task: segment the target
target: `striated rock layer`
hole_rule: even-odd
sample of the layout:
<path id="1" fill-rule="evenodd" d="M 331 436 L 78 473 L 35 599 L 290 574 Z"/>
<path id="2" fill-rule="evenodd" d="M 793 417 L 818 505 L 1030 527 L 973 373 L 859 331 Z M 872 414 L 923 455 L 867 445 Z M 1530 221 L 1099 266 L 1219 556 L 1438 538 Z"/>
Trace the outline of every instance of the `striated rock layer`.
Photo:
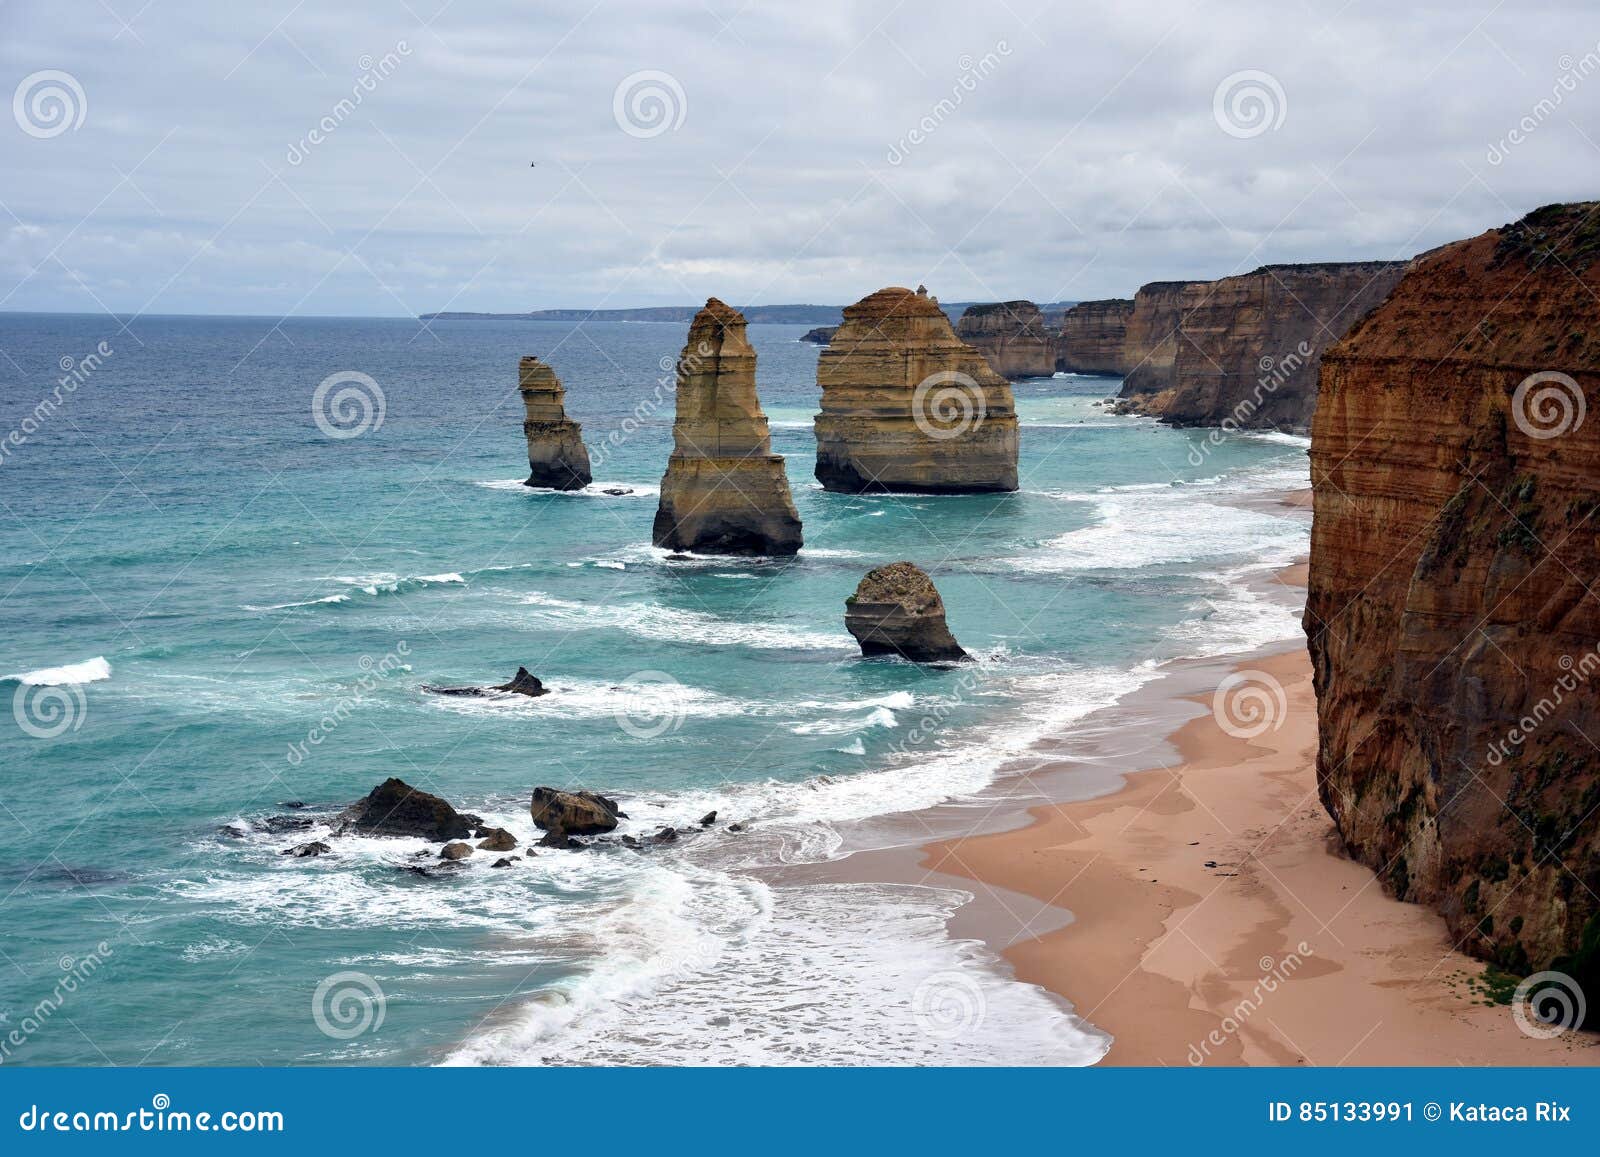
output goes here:
<path id="1" fill-rule="evenodd" d="M 653 542 L 662 548 L 714 554 L 793 555 L 802 545 L 801 522 L 788 485 L 782 456 L 772 454 L 767 420 L 760 407 L 755 384 L 756 353 L 747 340 L 744 316 L 713 297 L 693 320 L 677 369 L 674 447 L 664 478 L 653 530 Z"/>
<path id="2" fill-rule="evenodd" d="M 590 458 L 581 437 L 581 426 L 567 418 L 564 408 L 564 389 L 553 370 L 535 357 L 522 357 L 519 366 L 519 388 L 525 408 L 524 432 L 528 449 L 530 475 L 524 485 L 561 490 L 581 489 L 591 482 Z"/>
<path id="3" fill-rule="evenodd" d="M 1124 375 L 1130 367 L 1124 356 L 1128 323 L 1135 308 L 1135 301 L 1128 299 L 1107 299 L 1079 303 L 1066 311 L 1061 320 L 1054 344 L 1054 369 L 1066 372 L 1085 374 Z"/>
<path id="4" fill-rule="evenodd" d="M 1600 416 L 1592 412 L 1600 384 L 1600 203 L 1542 208 L 1517 223 L 1421 256 L 1388 300 L 1324 355 L 1311 450 L 1315 511 L 1306 626 L 1319 700 L 1318 783 L 1323 801 L 1352 853 L 1375 870 L 1391 894 L 1438 909 L 1464 949 L 1520 973 L 1555 967 L 1587 986 L 1591 1012 L 1600 1008 L 1600 739 L 1600 603 L 1591 592 L 1600 576 Z"/>
<path id="5" fill-rule="evenodd" d="M 1010 384 L 990 367 L 981 353 L 958 338 L 936 300 L 921 290 L 887 287 L 844 309 L 844 321 L 817 363 L 822 407 L 815 420 L 818 454 L 815 475 L 826 489 L 844 492 L 967 493 L 1017 490 L 1017 422 Z"/>
<path id="6" fill-rule="evenodd" d="M 845 627 L 858 642 L 864 656 L 897 655 L 916 662 L 956 662 L 970 658 L 948 629 L 943 601 L 927 573 L 912 563 L 904 561 L 873 569 L 860 582 L 846 604 Z"/>
<path id="7" fill-rule="evenodd" d="M 1350 262 L 1270 266 L 1213 282 L 1161 283 L 1141 290 L 1137 303 L 1151 290 L 1148 311 L 1137 304 L 1125 356 L 1132 366 L 1124 385 L 1125 410 L 1152 414 L 1175 426 L 1229 426 L 1296 431 L 1308 430 L 1316 399 L 1321 352 L 1388 296 L 1405 271 L 1404 262 Z"/>
<path id="8" fill-rule="evenodd" d="M 954 329 L 958 337 L 980 351 L 995 372 L 1009 379 L 1050 376 L 1055 370 L 1054 342 L 1047 330 L 1038 306 L 1030 301 L 1018 300 L 970 306 L 961 316 Z"/>

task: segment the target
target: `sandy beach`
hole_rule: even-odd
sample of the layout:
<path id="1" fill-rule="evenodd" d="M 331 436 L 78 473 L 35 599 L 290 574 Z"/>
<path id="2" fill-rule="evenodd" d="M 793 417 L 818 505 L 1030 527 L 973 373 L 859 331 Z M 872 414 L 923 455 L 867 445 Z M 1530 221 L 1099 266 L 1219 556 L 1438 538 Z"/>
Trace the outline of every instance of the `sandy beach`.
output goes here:
<path id="1" fill-rule="evenodd" d="M 1267 717 L 1225 730 L 1212 710 L 1213 694 L 1183 696 L 1202 711 L 1169 737 L 1176 759 L 1126 776 L 1124 787 L 1096 798 L 1032 807 L 1026 827 L 933 843 L 922 849 L 924 871 L 966 879 L 980 897 L 1021 895 L 1071 913 L 1068 922 L 1038 920 L 1024 936 L 1006 936 L 995 920 L 983 934 L 1023 979 L 1070 1000 L 1079 1015 L 1115 1038 L 1104 1063 L 1126 1065 L 1251 1065 L 1595 1064 L 1600 1057 L 1592 1034 L 1535 1039 L 1518 1030 L 1508 1006 L 1487 1003 L 1471 982 L 1485 965 L 1454 950 L 1443 921 L 1429 910 L 1386 897 L 1371 871 L 1346 857 L 1315 791 L 1315 706 L 1308 655 L 1297 648 L 1233 665 L 1247 687 L 1267 688 Z M 1304 585 L 1305 569 L 1297 565 L 1279 573 L 1279 582 Z M 1049 783 L 1047 767 L 1034 779 Z"/>

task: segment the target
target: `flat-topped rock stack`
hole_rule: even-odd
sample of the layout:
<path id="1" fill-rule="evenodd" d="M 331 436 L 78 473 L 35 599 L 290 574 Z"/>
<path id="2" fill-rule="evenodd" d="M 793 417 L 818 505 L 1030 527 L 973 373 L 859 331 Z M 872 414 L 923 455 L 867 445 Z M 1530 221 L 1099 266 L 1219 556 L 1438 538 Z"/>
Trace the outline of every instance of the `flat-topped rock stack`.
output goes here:
<path id="1" fill-rule="evenodd" d="M 715 554 L 758 555 L 793 555 L 802 544 L 802 527 L 785 474 L 783 457 L 772 453 L 767 419 L 760 406 L 755 385 L 756 353 L 747 340 L 744 316 L 714 297 L 694 318 L 677 370 L 674 446 L 663 481 L 653 529 L 653 543 L 666 549 Z"/>
<path id="2" fill-rule="evenodd" d="M 818 379 L 822 392 L 821 411 L 814 420 L 819 452 L 814 474 L 826 489 L 840 492 L 975 493 L 1017 490 L 1018 435 L 1014 401 L 1009 383 L 991 368 L 980 351 L 960 340 L 937 302 L 925 292 L 896 287 L 879 290 L 844 310 L 844 321 L 819 359 Z"/>
<path id="3" fill-rule="evenodd" d="M 524 485 L 561 490 L 580 490 L 591 482 L 590 459 L 581 437 L 581 426 L 566 416 L 564 408 L 564 388 L 552 369 L 533 356 L 525 356 L 519 362 L 519 388 L 525 408 L 524 431 L 527 442 L 530 474 Z"/>
<path id="4" fill-rule="evenodd" d="M 1040 308 L 1032 301 L 1015 300 L 1004 302 L 973 305 L 962 314 L 955 328 L 957 336 L 979 350 L 996 372 L 1009 379 L 1050 376 L 1056 370 L 1055 342 L 1047 329 Z"/>

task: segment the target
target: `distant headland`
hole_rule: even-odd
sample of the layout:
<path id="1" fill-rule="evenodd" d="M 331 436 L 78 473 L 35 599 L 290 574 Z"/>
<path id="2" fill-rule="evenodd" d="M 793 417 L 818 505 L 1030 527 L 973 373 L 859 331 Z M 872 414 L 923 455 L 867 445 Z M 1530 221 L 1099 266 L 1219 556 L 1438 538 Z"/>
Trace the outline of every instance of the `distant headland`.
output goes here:
<path id="1" fill-rule="evenodd" d="M 419 315 L 419 320 L 513 320 L 581 322 L 586 320 L 685 323 L 692 321 L 703 306 L 685 305 L 613 309 L 550 309 L 511 313 L 439 311 Z M 763 306 L 743 306 L 738 308 L 749 323 L 800 324 L 811 326 L 837 326 L 842 322 L 843 305 L 779 304 Z M 943 307 L 953 323 L 976 302 L 943 303 Z M 1064 311 L 1076 302 L 1054 302 L 1038 306 L 1046 314 Z"/>

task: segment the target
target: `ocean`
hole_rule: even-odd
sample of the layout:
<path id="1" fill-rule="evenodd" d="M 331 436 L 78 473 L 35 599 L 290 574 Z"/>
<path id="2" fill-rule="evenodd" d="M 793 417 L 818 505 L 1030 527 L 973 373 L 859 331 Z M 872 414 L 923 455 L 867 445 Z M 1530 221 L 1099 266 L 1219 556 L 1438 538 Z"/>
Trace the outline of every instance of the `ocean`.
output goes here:
<path id="1" fill-rule="evenodd" d="M 1306 439 L 1171 429 L 1102 408 L 1117 380 L 1066 376 L 1018 383 L 1022 491 L 993 497 L 864 497 L 823 493 L 813 481 L 816 347 L 797 341 L 806 326 L 751 325 L 761 395 L 803 519 L 806 547 L 791 561 L 670 557 L 650 545 L 651 518 L 671 441 L 671 369 L 686 331 L 676 324 L 153 317 L 0 314 L 0 689 L 11 716 L 0 716 L 0 1036 L 0 1064 L 1091 1064 L 1105 1037 L 946 925 L 968 896 L 956 888 L 796 882 L 791 867 L 836 859 L 864 822 L 975 796 L 1016 756 L 1140 687 L 1169 659 L 1241 652 L 1296 633 L 1295 608 L 1260 593 L 1259 577 L 1307 550 L 1306 521 L 1259 499 L 1307 483 Z M 480 851 L 458 870 L 418 874 L 420 841 L 340 838 L 318 859 L 278 854 L 326 833 L 325 818 L 393 775 L 511 830 L 522 845 L 510 870 Z M 930 571 L 974 665 L 943 670 L 861 658 L 842 624 L 844 601 L 868 568 L 904 558 Z M 528 491 L 516 369 L 525 353 L 554 366 L 592 452 L 596 484 L 576 495 Z M 664 847 L 521 854 L 537 837 L 526 806 L 540 784 L 616 795 L 639 836 L 718 812 L 711 830 Z M 423 685 L 504 683 L 522 665 L 552 689 L 544 698 L 440 698 Z"/>

